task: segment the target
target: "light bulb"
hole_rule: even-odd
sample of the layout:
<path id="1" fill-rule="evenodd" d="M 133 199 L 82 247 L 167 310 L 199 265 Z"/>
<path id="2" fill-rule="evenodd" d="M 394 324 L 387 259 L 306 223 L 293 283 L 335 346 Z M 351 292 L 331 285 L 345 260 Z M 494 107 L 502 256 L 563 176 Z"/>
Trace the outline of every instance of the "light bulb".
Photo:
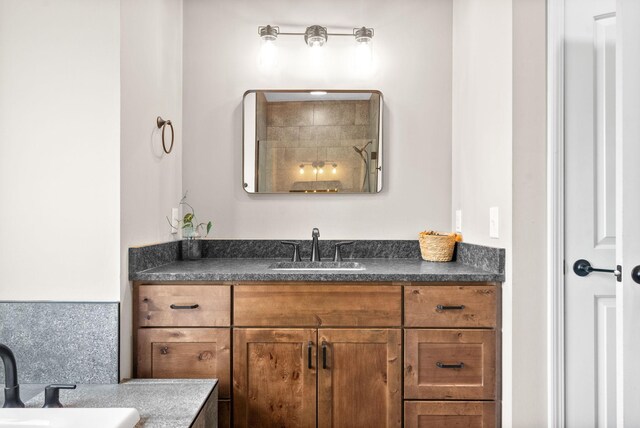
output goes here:
<path id="1" fill-rule="evenodd" d="M 320 173 L 318 174 L 323 174 L 324 172 L 323 168 L 320 168 L 318 172 Z"/>
<path id="2" fill-rule="evenodd" d="M 318 173 L 318 169 L 316 168 L 314 168 L 313 171 L 314 174 L 317 174 Z"/>
<path id="3" fill-rule="evenodd" d="M 335 167 L 332 169 L 332 173 L 335 174 L 337 173 L 337 169 Z"/>
<path id="4" fill-rule="evenodd" d="M 266 39 L 262 39 L 260 52 L 259 59 L 259 65 L 263 71 L 269 71 L 275 68 L 277 61 L 277 47 L 274 40 Z"/>
<path id="5" fill-rule="evenodd" d="M 355 65 L 358 71 L 362 73 L 370 71 L 372 64 L 372 44 L 369 40 L 369 42 L 357 42 L 356 45 L 355 60 L 356 64 Z"/>
<path id="6" fill-rule="evenodd" d="M 299 168 L 300 168 L 299 171 L 300 174 L 304 174 L 304 166 L 302 163 Z"/>

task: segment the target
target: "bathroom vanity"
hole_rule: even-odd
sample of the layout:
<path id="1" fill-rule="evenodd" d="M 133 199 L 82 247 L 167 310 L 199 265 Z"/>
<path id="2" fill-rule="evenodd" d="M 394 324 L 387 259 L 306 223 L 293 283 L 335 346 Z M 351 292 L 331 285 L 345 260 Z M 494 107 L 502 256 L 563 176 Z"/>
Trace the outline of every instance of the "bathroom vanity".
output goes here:
<path id="1" fill-rule="evenodd" d="M 274 259 L 210 257 L 194 262 L 168 260 L 174 249 L 131 249 L 130 258 L 133 285 L 135 376 L 143 378 L 219 378 L 219 426 L 301 426 L 340 427 L 499 426 L 500 402 L 500 287 L 503 276 L 504 251 L 466 244 L 459 246 L 457 263 L 428 263 L 417 258 L 357 258 L 364 270 L 274 270 Z M 388 251 L 356 244 L 348 256 Z M 152 253 L 164 263 L 149 268 Z M 211 240 L 213 246 L 225 244 Z"/>

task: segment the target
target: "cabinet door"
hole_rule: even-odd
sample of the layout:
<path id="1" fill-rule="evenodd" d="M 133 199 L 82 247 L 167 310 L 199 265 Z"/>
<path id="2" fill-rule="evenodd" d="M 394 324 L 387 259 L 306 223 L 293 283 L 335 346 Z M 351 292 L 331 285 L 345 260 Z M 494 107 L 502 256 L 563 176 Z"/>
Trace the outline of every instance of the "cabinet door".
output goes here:
<path id="1" fill-rule="evenodd" d="M 142 378 L 216 378 L 220 381 L 219 390 L 219 398 L 230 398 L 230 329 L 218 328 L 198 328 L 164 329 L 154 328 L 152 329 L 139 329 L 137 343 L 137 365 L 136 376 Z"/>
<path id="2" fill-rule="evenodd" d="M 234 427 L 314 427 L 316 422 L 316 362 L 317 354 L 316 337 L 317 333 L 315 329 L 234 329 L 234 360 L 233 385 Z"/>
<path id="3" fill-rule="evenodd" d="M 355 329 L 347 330 L 321 329 L 318 334 L 319 338 L 318 389 L 318 427 L 346 427 L 350 428 L 401 427 L 402 400 L 401 389 L 401 331 L 393 329 Z"/>

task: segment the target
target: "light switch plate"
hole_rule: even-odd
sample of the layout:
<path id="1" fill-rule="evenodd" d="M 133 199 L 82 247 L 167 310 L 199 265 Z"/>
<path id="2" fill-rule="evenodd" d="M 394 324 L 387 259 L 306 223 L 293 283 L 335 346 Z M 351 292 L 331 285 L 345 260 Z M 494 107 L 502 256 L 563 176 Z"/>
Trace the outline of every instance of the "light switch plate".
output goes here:
<path id="1" fill-rule="evenodd" d="M 489 229 L 489 238 L 499 239 L 499 207 L 490 207 L 489 220 L 490 220 Z"/>
<path id="2" fill-rule="evenodd" d="M 179 218 L 179 208 L 172 208 L 171 213 L 171 233 L 173 234 L 177 234 L 178 232 Z"/>
<path id="3" fill-rule="evenodd" d="M 462 210 L 456 210 L 455 215 L 455 231 L 459 233 L 463 232 L 462 231 Z"/>

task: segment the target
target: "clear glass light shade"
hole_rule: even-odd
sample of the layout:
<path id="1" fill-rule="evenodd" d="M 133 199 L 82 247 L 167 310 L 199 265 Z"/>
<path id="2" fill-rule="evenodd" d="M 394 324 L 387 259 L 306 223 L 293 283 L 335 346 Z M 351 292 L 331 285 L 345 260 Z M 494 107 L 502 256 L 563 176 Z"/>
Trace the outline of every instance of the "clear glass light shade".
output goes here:
<path id="1" fill-rule="evenodd" d="M 259 55 L 259 64 L 262 69 L 266 70 L 270 70 L 274 68 L 277 64 L 277 58 L 278 50 L 276 44 L 275 39 L 273 39 L 262 37 Z"/>
<path id="2" fill-rule="evenodd" d="M 318 47 L 322 47 L 326 42 L 328 37 L 326 28 L 318 25 L 314 25 L 306 28 L 304 39 L 308 46 L 313 48 Z"/>
<path id="3" fill-rule="evenodd" d="M 372 42 L 370 38 L 367 42 L 356 42 L 355 51 L 355 65 L 357 69 L 363 71 L 370 70 L 372 66 L 373 61 Z"/>

